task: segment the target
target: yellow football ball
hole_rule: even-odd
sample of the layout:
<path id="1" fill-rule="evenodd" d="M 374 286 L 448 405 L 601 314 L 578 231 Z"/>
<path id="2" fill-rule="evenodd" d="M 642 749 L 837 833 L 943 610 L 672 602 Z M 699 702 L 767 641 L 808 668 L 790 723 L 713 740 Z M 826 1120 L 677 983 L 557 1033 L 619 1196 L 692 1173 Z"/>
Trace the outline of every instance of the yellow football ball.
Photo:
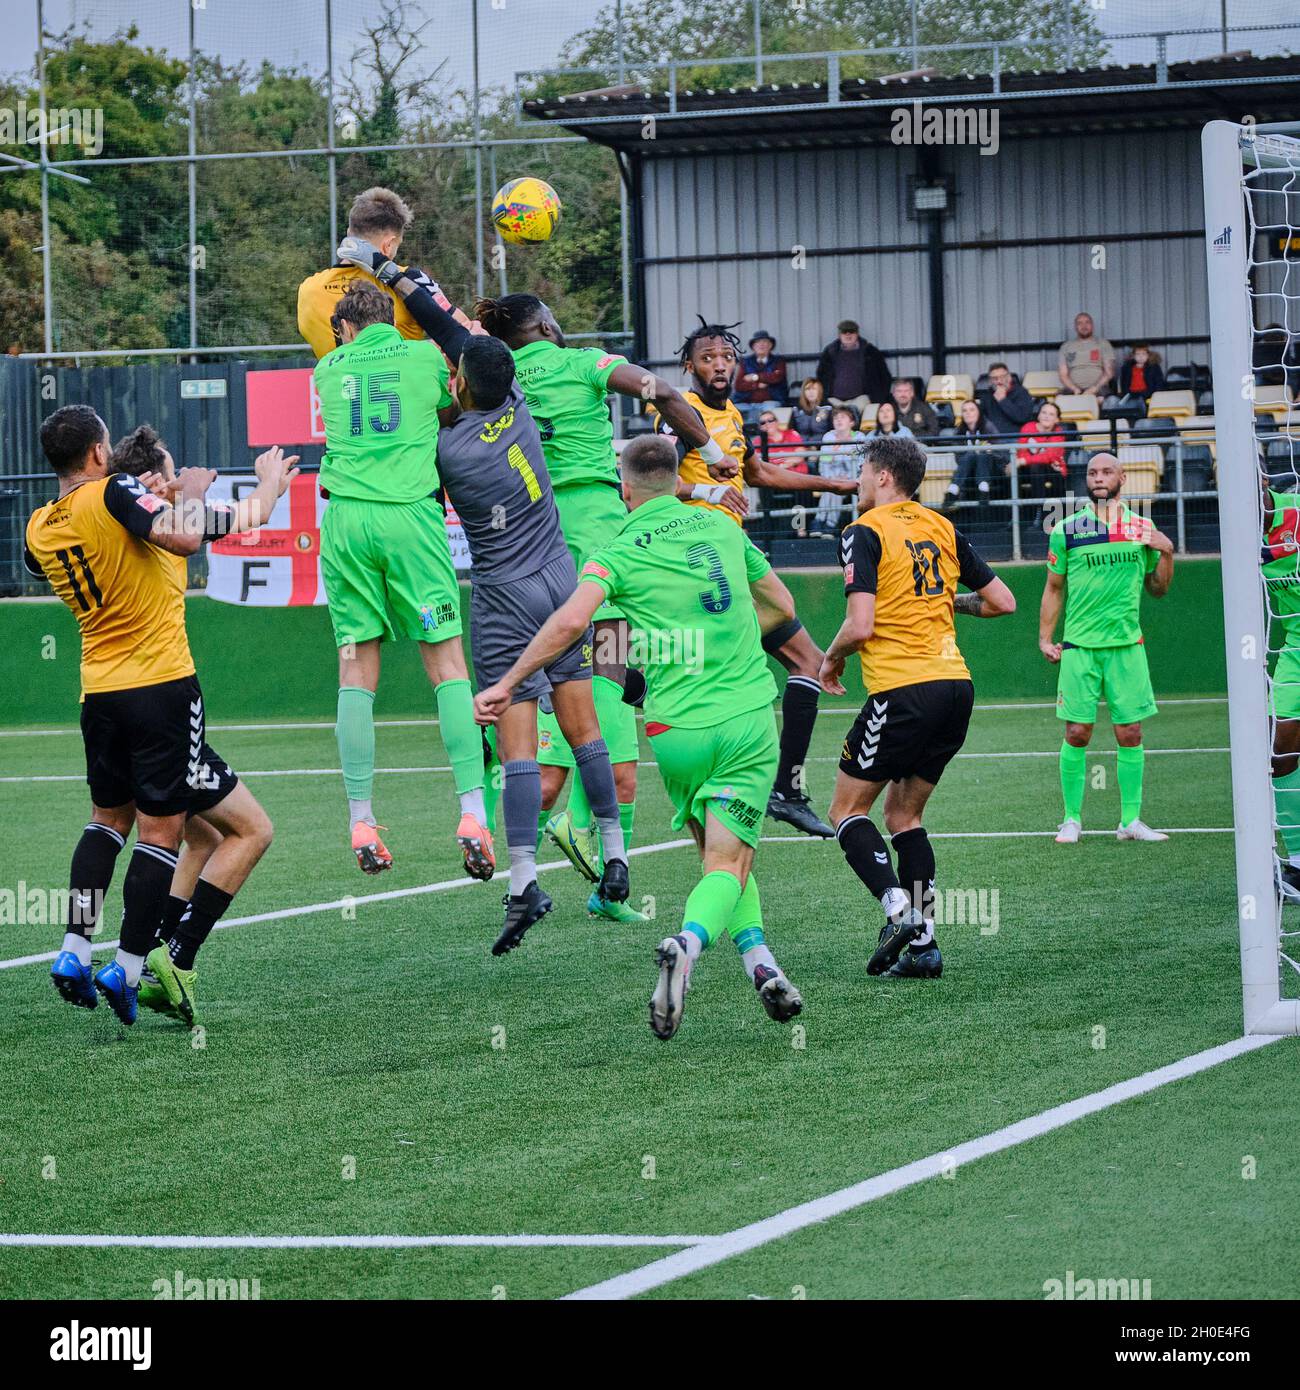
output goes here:
<path id="1" fill-rule="evenodd" d="M 524 177 L 507 182 L 497 192 L 493 200 L 491 214 L 492 222 L 503 240 L 512 244 L 538 243 L 548 240 L 558 226 L 561 215 L 561 203 L 554 189 L 543 180 L 533 177 Z"/>

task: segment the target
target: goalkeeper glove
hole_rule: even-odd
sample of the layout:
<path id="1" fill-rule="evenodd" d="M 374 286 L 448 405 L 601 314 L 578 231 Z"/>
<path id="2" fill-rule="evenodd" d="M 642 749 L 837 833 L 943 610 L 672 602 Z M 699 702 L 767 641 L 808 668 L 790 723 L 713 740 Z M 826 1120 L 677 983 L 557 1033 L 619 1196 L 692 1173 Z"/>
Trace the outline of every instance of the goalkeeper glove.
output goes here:
<path id="1" fill-rule="evenodd" d="M 382 285 L 391 286 L 405 273 L 372 244 L 361 238 L 346 236 L 335 251 L 340 262 L 357 266 L 374 276 Z"/>

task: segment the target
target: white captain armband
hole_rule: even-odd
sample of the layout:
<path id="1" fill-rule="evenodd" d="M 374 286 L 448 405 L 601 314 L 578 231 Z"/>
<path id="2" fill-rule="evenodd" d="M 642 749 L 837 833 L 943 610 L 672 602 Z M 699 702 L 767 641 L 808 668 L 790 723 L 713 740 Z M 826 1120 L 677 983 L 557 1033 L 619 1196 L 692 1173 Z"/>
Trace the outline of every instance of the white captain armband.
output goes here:
<path id="1" fill-rule="evenodd" d="M 692 487 L 691 496 L 693 500 L 709 502 L 716 505 L 721 503 L 726 493 L 730 490 L 726 484 L 697 484 Z"/>
<path id="2" fill-rule="evenodd" d="M 718 464 L 723 462 L 726 456 L 715 438 L 710 437 L 697 450 L 701 458 L 708 464 Z"/>

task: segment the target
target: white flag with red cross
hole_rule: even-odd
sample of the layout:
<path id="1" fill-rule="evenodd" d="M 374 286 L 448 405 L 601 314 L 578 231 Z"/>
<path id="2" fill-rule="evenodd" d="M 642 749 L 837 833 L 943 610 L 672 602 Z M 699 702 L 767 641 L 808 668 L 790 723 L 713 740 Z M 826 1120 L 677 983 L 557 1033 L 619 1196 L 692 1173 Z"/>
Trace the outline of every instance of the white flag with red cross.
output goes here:
<path id="1" fill-rule="evenodd" d="M 292 606 L 322 604 L 326 601 L 320 570 L 320 520 L 327 503 L 320 496 L 316 475 L 299 474 L 276 505 L 267 525 L 255 531 L 230 535 L 209 543 L 207 596 L 221 601 L 252 606 Z M 209 501 L 236 503 L 257 488 L 255 475 L 219 476 L 208 492 Z"/>

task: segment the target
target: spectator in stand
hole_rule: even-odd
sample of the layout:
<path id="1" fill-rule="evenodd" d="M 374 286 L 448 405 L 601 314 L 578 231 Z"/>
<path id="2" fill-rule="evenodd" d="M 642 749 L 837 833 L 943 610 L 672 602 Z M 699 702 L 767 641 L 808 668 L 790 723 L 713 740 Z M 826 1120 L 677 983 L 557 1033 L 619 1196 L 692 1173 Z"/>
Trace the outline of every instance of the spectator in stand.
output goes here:
<path id="1" fill-rule="evenodd" d="M 742 357 L 736 368 L 733 397 L 739 406 L 773 404 L 784 406 L 788 404 L 787 366 L 785 359 L 775 354 L 776 340 L 766 329 L 760 329 L 749 340 L 750 353 Z"/>
<path id="2" fill-rule="evenodd" d="M 878 405 L 874 429 L 867 435 L 868 440 L 889 436 L 912 438 L 914 433 L 908 426 L 899 422 L 897 409 L 891 398 L 882 402 Z"/>
<path id="3" fill-rule="evenodd" d="M 900 423 L 907 426 L 915 436 L 926 438 L 937 436 L 939 429 L 936 413 L 926 401 L 917 397 L 914 382 L 909 378 L 896 378 L 892 384 L 891 393 Z"/>
<path id="4" fill-rule="evenodd" d="M 862 339 L 858 323 L 847 318 L 838 325 L 838 338 L 822 350 L 816 371 L 827 398 L 834 404 L 852 404 L 860 416 L 866 405 L 885 401 L 888 397 L 892 376 L 885 358 L 878 348 Z"/>
<path id="5" fill-rule="evenodd" d="M 1087 394 L 1101 397 L 1107 394 L 1107 386 L 1114 378 L 1116 353 L 1110 342 L 1096 335 L 1094 321 L 1089 313 L 1081 312 L 1074 318 L 1075 337 L 1062 344 L 1059 353 L 1059 375 L 1065 391 L 1072 394 Z"/>
<path id="6" fill-rule="evenodd" d="M 1041 405 L 1037 420 L 1028 421 L 1019 432 L 1023 447 L 1018 450 L 1018 469 L 1021 496 L 1035 498 L 1060 496 L 1064 495 L 1067 470 L 1065 451 L 1065 436 L 1060 427 L 1060 410 L 1054 401 L 1046 400 Z"/>
<path id="7" fill-rule="evenodd" d="M 1166 389 L 1160 355 L 1152 350 L 1145 342 L 1134 346 L 1130 355 L 1121 365 L 1118 382 L 1118 392 L 1121 397 L 1148 399 L 1152 393 Z"/>
<path id="8" fill-rule="evenodd" d="M 992 447 L 986 422 L 979 401 L 972 399 L 962 402 L 955 432 L 944 444 L 957 452 L 957 465 L 942 504 L 942 510 L 948 510 L 960 500 L 963 489 L 974 477 L 979 501 L 986 504 L 989 499 L 992 481 L 1006 470 L 1006 455 Z"/>
<path id="9" fill-rule="evenodd" d="M 832 407 L 825 399 L 825 392 L 821 382 L 815 377 L 808 377 L 802 383 L 798 403 L 792 413 L 791 424 L 807 441 L 819 440 L 832 426 Z"/>
<path id="10" fill-rule="evenodd" d="M 862 459 L 860 447 L 868 437 L 859 430 L 857 415 L 849 405 L 833 407 L 831 420 L 832 428 L 824 433 L 818 459 L 818 474 L 830 478 L 854 477 L 860 472 Z M 817 536 L 835 535 L 840 531 L 843 519 L 844 499 L 836 493 L 826 492 L 821 495 L 811 535 Z"/>
<path id="11" fill-rule="evenodd" d="M 1035 401 L 1004 362 L 994 362 L 988 369 L 989 387 L 977 394 L 986 432 L 993 436 L 1017 437 L 1024 424 L 1035 417 Z"/>
<path id="12" fill-rule="evenodd" d="M 767 457 L 773 462 L 792 471 L 806 473 L 810 472 L 807 458 L 803 450 L 804 440 L 798 432 L 782 424 L 777 416 L 769 409 L 764 409 L 759 418 L 760 431 L 766 442 Z M 795 453 L 796 448 L 802 452 Z"/>

